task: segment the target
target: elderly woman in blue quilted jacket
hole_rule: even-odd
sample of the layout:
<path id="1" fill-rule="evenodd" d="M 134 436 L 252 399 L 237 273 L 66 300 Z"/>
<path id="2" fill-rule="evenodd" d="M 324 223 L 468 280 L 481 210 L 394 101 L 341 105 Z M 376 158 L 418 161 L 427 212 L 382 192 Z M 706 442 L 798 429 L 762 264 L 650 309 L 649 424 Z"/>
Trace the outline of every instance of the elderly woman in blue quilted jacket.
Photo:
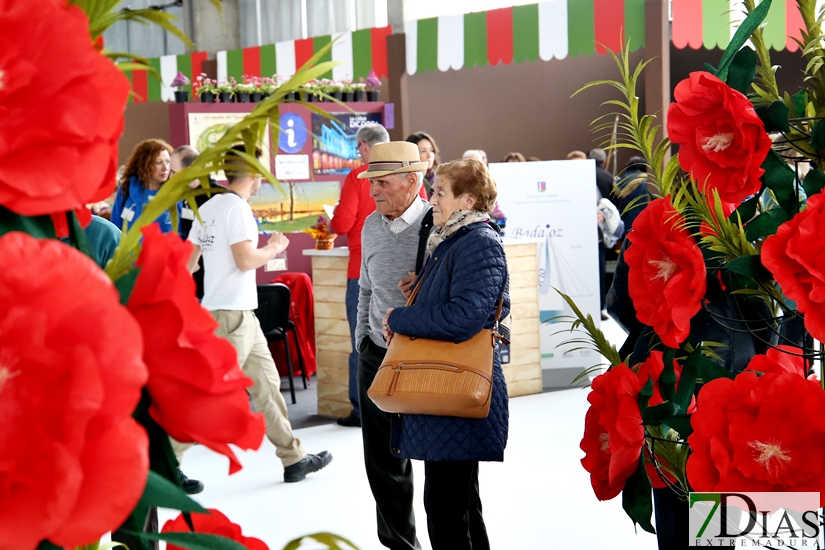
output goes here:
<path id="1" fill-rule="evenodd" d="M 496 229 L 489 216 L 497 197 L 496 185 L 483 163 L 472 158 L 443 164 L 438 168 L 431 200 L 435 229 L 428 241 L 429 259 L 421 275 L 421 286 L 413 306 L 388 310 L 384 323 L 385 338 L 391 339 L 393 333 L 456 342 L 469 340 L 483 328 L 493 329 L 499 300 L 503 296 L 502 319 L 509 313 L 508 272 L 503 247 Z M 424 498 L 430 540 L 434 550 L 481 550 L 489 548 L 479 493 L 478 461 L 502 461 L 508 435 L 508 403 L 507 390 L 497 348 L 494 358 L 491 406 L 488 418 L 476 419 L 420 415 L 401 415 L 395 418 L 393 428 L 392 451 L 396 456 L 425 461 L 425 483 Z"/>

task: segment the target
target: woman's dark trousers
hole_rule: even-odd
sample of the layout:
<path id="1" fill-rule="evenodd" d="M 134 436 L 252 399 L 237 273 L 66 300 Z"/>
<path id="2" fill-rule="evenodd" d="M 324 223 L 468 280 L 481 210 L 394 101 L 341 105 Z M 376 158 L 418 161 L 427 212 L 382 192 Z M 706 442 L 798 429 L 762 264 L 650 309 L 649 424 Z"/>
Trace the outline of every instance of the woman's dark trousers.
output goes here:
<path id="1" fill-rule="evenodd" d="M 428 531 L 433 550 L 489 550 L 490 546 L 482 514 L 482 507 L 479 491 L 477 461 L 425 461 L 425 479 L 424 502 L 427 513 Z"/>

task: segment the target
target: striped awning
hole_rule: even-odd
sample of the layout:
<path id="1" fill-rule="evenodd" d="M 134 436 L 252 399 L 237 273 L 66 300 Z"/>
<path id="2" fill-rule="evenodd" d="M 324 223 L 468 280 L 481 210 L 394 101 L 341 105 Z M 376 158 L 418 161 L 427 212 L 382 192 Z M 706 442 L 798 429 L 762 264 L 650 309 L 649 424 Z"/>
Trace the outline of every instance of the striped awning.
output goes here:
<path id="1" fill-rule="evenodd" d="M 410 75 L 419 72 L 456 70 L 469 67 L 565 58 L 620 50 L 624 40 L 629 40 L 632 51 L 644 46 L 645 40 L 644 7 L 645 0 L 554 0 L 542 3 L 504 8 L 488 11 L 405 22 L 407 71 Z"/>
<path id="2" fill-rule="evenodd" d="M 672 42 L 676 48 L 709 49 L 717 48 L 724 49 L 728 45 L 733 34 L 745 16 L 742 9 L 740 0 L 672 0 Z M 793 38 L 801 39 L 801 29 L 804 25 L 795 0 L 773 0 L 764 24 L 763 36 L 767 47 L 779 51 L 786 49 L 793 52 L 800 48 Z"/>

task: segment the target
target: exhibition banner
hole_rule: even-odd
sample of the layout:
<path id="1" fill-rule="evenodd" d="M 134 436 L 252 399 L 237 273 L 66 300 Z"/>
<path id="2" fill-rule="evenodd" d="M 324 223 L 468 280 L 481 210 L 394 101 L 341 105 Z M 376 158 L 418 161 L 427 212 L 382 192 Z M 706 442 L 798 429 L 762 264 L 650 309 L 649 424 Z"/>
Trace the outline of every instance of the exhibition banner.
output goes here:
<path id="1" fill-rule="evenodd" d="M 572 315 L 572 311 L 555 289 L 571 297 L 584 314 L 589 314 L 599 323 L 600 311 L 597 212 L 597 192 L 594 160 L 566 160 L 562 161 L 495 163 L 488 166 L 498 185 L 498 206 L 506 215 L 505 238 L 538 240 L 538 274 L 542 369 L 567 369 L 567 375 L 555 379 L 570 381 L 580 371 L 600 363 L 600 357 L 594 352 L 583 350 L 571 351 L 557 348 L 561 342 L 572 337 L 571 333 L 555 334 L 564 326 L 550 322 L 554 317 Z M 518 345 L 516 334 L 512 346 Z"/>

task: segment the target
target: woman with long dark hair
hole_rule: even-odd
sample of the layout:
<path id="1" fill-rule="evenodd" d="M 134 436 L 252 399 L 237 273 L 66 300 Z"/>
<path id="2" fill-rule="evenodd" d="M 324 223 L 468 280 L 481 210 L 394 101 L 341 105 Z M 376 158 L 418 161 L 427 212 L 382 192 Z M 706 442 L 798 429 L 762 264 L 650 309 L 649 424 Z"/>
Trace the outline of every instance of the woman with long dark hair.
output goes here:
<path id="1" fill-rule="evenodd" d="M 114 204 L 111 213 L 111 220 L 118 228 L 123 229 L 124 224 L 131 225 L 141 214 L 146 205 L 157 193 L 170 176 L 170 156 L 173 150 L 168 143 L 160 139 L 149 139 L 141 142 L 137 145 L 128 159 L 120 179 Z M 178 230 L 172 224 L 171 215 L 167 209 L 155 220 L 164 233 Z"/>
<path id="2" fill-rule="evenodd" d="M 432 190 L 435 179 L 435 169 L 440 164 L 439 151 L 435 141 L 427 132 L 419 131 L 408 136 L 406 141 L 416 144 L 419 149 L 420 162 L 428 162 L 428 167 L 424 175 L 424 180 L 420 194 L 424 199 L 428 199 L 432 194 Z"/>

